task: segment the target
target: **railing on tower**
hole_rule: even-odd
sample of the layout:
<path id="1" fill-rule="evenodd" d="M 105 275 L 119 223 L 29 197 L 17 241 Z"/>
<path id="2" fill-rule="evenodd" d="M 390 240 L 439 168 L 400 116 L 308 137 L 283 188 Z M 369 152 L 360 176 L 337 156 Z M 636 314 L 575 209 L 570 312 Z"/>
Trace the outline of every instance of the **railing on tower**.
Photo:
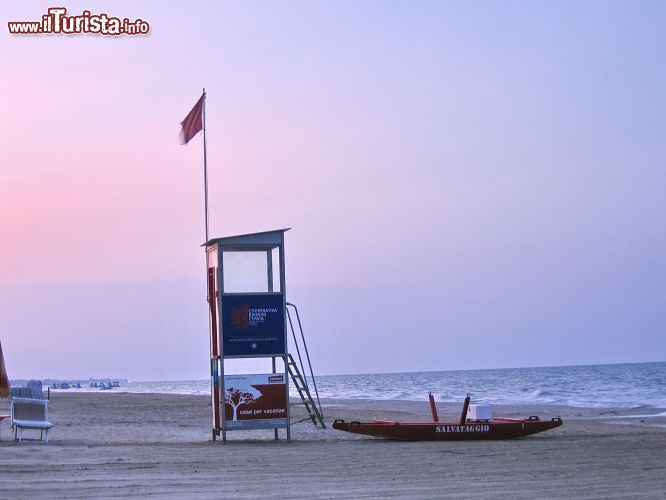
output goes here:
<path id="1" fill-rule="evenodd" d="M 318 425 L 325 429 L 323 413 L 316 383 L 299 313 L 297 307 L 292 303 L 286 301 L 286 310 L 288 321 L 296 352 L 296 356 L 298 360 L 298 365 L 290 352 L 285 360 L 292 379 L 301 398 L 308 412 L 309 417 L 303 420 L 311 419 L 316 427 Z M 297 336 L 290 308 L 293 310 L 296 319 L 299 335 Z M 313 399 L 308 380 L 308 374 L 312 384 L 315 396 Z M 303 360 L 305 358 L 308 371 L 306 372 Z M 303 348 L 304 356 L 301 353 L 301 344 Z"/>

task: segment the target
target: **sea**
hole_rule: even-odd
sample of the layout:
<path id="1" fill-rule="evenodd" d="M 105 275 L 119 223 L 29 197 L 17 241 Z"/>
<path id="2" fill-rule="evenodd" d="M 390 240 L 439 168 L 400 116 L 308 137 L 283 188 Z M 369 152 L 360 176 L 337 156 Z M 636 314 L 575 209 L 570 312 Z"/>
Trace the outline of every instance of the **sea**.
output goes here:
<path id="1" fill-rule="evenodd" d="M 343 399 L 410 400 L 423 402 L 430 390 L 439 402 L 459 402 L 469 393 L 475 401 L 491 404 L 504 405 L 528 404 L 533 405 L 563 405 L 573 407 L 657 408 L 666 410 L 666 362 L 636 363 L 546 367 L 389 373 L 345 375 L 322 375 L 308 381 L 312 394 L 317 392 L 320 398 Z M 104 392 L 157 393 L 210 395 L 210 380 L 191 380 L 187 381 L 123 381 L 120 387 Z M 99 389 L 84 387 L 75 391 L 96 391 Z M 292 396 L 297 397 L 296 389 L 292 386 Z"/>

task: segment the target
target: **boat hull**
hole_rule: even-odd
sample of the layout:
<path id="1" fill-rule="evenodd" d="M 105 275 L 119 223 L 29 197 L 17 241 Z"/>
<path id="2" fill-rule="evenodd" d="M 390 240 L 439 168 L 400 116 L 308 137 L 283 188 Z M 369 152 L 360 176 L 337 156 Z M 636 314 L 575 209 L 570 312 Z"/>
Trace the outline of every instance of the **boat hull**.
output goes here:
<path id="1" fill-rule="evenodd" d="M 416 441 L 492 440 L 507 439 L 521 437 L 550 430 L 561 425 L 563 421 L 559 418 L 543 421 L 531 416 L 530 419 L 495 418 L 487 421 L 468 421 L 463 424 L 456 422 L 402 422 L 377 420 L 372 422 L 346 422 L 342 420 L 334 421 L 333 428 L 343 431 L 372 436 L 399 440 Z"/>

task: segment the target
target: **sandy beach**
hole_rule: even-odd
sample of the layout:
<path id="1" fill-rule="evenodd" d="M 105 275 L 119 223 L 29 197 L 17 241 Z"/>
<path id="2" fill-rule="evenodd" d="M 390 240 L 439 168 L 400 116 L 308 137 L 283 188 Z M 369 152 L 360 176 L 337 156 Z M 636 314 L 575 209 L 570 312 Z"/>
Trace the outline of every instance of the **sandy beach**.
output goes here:
<path id="1" fill-rule="evenodd" d="M 7 421 L 3 421 L 0 436 L 0 493 L 1 498 L 126 497 L 151 495 L 159 497 L 186 498 L 308 497 L 313 498 L 444 498 L 478 497 L 509 498 L 663 498 L 666 487 L 666 417 L 633 416 L 659 413 L 664 410 L 588 409 L 552 406 L 494 407 L 495 414 L 506 416 L 562 416 L 565 425 L 549 432 L 515 440 L 487 442 L 432 442 L 418 443 L 387 441 L 344 433 L 329 428 L 333 418 L 361 420 L 380 418 L 409 420 L 429 418 L 427 402 L 323 400 L 328 430 L 315 429 L 310 421 L 292 425 L 292 442 L 272 440 L 272 431 L 230 432 L 227 445 L 211 441 L 209 399 L 201 396 L 102 393 L 52 393 L 49 415 L 54 425 L 48 444 L 36 442 L 15 443 Z M 459 413 L 459 405 L 439 404 L 440 419 L 454 418 Z M 301 406 L 293 404 L 292 420 L 305 416 Z M 1 400 L 0 413 L 8 413 L 8 400 Z"/>

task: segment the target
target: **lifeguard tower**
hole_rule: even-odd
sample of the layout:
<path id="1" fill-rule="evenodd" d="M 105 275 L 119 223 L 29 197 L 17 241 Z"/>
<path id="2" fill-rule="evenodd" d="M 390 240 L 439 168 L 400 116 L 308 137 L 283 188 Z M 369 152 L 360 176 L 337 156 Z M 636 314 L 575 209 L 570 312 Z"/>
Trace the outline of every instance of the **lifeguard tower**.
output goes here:
<path id="1" fill-rule="evenodd" d="M 286 439 L 290 440 L 289 384 L 293 383 L 309 415 L 305 420 L 311 419 L 315 426 L 325 427 L 315 381 L 297 307 L 286 301 L 284 243 L 285 229 L 210 239 L 205 243 L 206 253 L 209 314 L 212 415 L 212 435 L 214 442 L 220 434 L 226 443 L 226 432 L 231 430 L 274 429 L 275 440 L 281 427 L 286 430 Z M 225 374 L 225 360 L 237 358 L 264 358 L 271 363 L 264 374 Z M 305 373 L 306 364 L 314 391 L 314 399 Z M 290 342 L 295 357 L 289 352 Z M 292 313 L 297 321 L 295 329 Z"/>

